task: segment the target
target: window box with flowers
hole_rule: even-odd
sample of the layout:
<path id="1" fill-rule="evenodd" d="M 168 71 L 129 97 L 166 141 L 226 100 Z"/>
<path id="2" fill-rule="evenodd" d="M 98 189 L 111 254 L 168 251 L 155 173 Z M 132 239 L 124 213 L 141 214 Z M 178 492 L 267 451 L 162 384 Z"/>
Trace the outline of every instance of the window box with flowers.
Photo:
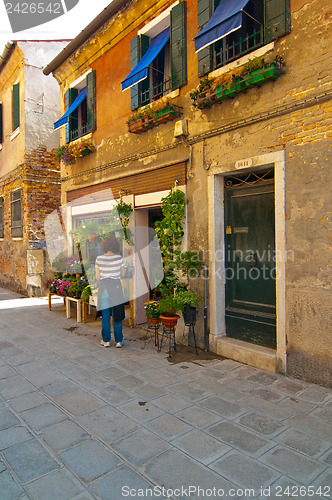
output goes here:
<path id="1" fill-rule="evenodd" d="M 150 104 L 142 108 L 137 112 L 132 114 L 128 119 L 127 123 L 129 132 L 134 133 L 140 133 L 160 124 L 174 119 L 178 117 L 182 114 L 182 109 L 181 107 L 171 103 L 171 99 L 166 97 L 153 102 Z"/>
<path id="2" fill-rule="evenodd" d="M 219 102 L 225 99 L 233 96 L 255 86 L 259 86 L 266 81 L 276 79 L 283 73 L 284 63 L 280 57 L 276 57 L 274 60 L 265 63 L 264 58 L 254 58 L 239 68 L 235 68 L 214 78 L 206 78 L 202 80 L 196 90 L 190 94 L 194 106 L 200 108 L 209 107 L 216 102 Z"/>
<path id="3" fill-rule="evenodd" d="M 57 155 L 59 162 L 62 161 L 67 165 L 71 165 L 76 163 L 77 159 L 88 155 L 95 151 L 94 145 L 89 141 L 85 139 L 81 139 L 74 142 L 63 145 L 58 148 Z"/>

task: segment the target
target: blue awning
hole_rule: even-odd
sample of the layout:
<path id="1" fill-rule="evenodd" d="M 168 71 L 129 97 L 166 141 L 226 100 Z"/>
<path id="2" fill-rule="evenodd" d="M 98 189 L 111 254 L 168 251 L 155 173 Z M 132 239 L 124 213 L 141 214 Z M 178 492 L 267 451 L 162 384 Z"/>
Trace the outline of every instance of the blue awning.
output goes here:
<path id="1" fill-rule="evenodd" d="M 238 29 L 242 26 L 242 10 L 248 2 L 248 0 L 221 0 L 210 20 L 206 23 L 204 27 L 194 39 L 195 41 L 195 52 L 197 52 L 226 36 L 232 32 Z"/>
<path id="2" fill-rule="evenodd" d="M 142 58 L 135 67 L 129 74 L 122 82 L 122 91 L 126 90 L 139 82 L 147 78 L 148 74 L 148 67 L 155 58 L 166 44 L 170 37 L 170 28 L 168 27 L 163 31 L 155 37 L 153 38 L 147 51 Z"/>
<path id="3" fill-rule="evenodd" d="M 79 93 L 75 100 L 73 102 L 67 110 L 62 116 L 61 118 L 54 123 L 54 130 L 58 129 L 61 126 L 67 123 L 69 119 L 69 115 L 77 108 L 86 97 L 87 93 L 86 91 L 86 87 L 84 87 Z"/>

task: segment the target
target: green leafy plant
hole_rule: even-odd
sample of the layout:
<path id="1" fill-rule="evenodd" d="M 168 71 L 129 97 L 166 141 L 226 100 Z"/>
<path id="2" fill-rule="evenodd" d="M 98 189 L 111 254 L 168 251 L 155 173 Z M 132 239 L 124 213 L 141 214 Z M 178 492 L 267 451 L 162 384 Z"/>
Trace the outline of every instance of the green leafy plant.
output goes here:
<path id="1" fill-rule="evenodd" d="M 176 315 L 181 309 L 181 304 L 179 300 L 177 295 L 175 295 L 171 294 L 161 298 L 159 302 L 159 308 L 160 316 L 166 316 L 171 317 Z"/>

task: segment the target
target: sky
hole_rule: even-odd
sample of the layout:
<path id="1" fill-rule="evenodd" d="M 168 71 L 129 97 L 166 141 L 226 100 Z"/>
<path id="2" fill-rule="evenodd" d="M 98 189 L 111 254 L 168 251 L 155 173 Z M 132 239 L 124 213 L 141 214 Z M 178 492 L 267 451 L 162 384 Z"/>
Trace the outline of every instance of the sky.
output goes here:
<path id="1" fill-rule="evenodd" d="M 16 6 L 16 12 L 18 12 L 16 5 L 21 4 L 20 9 L 23 5 L 23 0 L 0 0 L 0 56 L 2 53 L 6 42 L 13 40 L 44 40 L 73 39 L 107 6 L 111 3 L 112 0 L 79 0 L 77 4 L 70 10 L 59 17 L 38 26 L 13 33 L 7 12 L 11 9 L 13 13 Z M 30 10 L 33 5 L 37 6 L 43 4 L 45 8 L 49 5 L 55 6 L 56 1 L 61 2 L 61 10 L 68 5 L 74 0 L 47 0 L 44 1 L 36 0 L 35 5 L 33 0 L 26 0 L 25 9 L 27 3 Z M 23 16 L 25 15 L 22 11 L 19 15 Z M 30 18 L 33 23 L 33 13 Z"/>

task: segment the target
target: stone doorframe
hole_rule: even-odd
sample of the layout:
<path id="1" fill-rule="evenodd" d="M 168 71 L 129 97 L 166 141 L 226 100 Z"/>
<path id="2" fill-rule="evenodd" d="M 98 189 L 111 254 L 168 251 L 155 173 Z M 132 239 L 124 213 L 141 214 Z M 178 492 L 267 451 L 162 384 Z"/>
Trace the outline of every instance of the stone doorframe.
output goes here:
<path id="1" fill-rule="evenodd" d="M 280 151 L 250 158 L 251 168 L 236 170 L 234 164 L 214 167 L 208 179 L 209 227 L 208 233 L 209 247 L 209 302 L 210 350 L 248 364 L 272 371 L 286 373 L 287 354 L 286 349 L 286 251 L 285 224 L 285 151 Z M 277 276 L 276 291 L 277 341 L 277 351 L 226 337 L 225 312 L 225 266 L 224 253 L 225 249 L 224 238 L 224 175 L 238 174 L 264 166 L 274 166 L 275 188 L 275 246 L 277 258 L 276 267 Z"/>

